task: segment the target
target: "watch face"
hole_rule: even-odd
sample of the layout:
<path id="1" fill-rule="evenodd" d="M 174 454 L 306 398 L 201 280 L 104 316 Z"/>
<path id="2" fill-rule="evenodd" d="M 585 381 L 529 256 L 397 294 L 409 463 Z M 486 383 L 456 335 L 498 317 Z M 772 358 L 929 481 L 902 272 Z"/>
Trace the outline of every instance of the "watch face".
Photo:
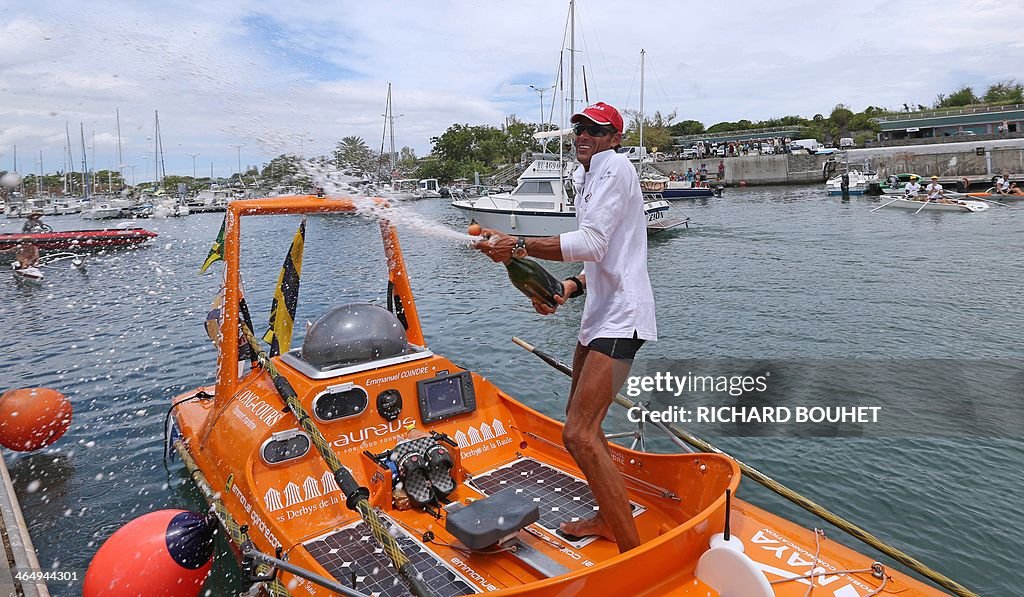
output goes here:
<path id="1" fill-rule="evenodd" d="M 526 241 L 525 237 L 519 236 L 517 240 L 516 244 L 513 250 L 513 255 L 518 258 L 522 258 L 527 256 Z"/>

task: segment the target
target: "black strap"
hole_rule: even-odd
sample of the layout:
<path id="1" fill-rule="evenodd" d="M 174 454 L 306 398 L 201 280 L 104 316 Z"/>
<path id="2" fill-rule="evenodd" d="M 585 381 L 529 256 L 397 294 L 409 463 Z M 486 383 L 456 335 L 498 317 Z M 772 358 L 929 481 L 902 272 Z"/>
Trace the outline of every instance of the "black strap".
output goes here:
<path id="1" fill-rule="evenodd" d="M 575 291 L 566 298 L 575 298 L 581 296 L 585 293 L 585 286 L 578 277 L 574 276 L 567 279 L 567 281 L 571 281 L 575 282 L 576 287 Z"/>

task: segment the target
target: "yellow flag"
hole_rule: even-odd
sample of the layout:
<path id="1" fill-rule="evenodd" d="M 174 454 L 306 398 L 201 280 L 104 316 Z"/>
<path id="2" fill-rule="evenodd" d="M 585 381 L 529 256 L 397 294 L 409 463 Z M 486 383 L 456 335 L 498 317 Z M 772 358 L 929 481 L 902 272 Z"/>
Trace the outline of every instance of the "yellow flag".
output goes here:
<path id="1" fill-rule="evenodd" d="M 272 304 L 269 321 L 269 328 L 262 339 L 270 344 L 270 357 L 289 351 L 294 321 L 297 305 L 299 287 L 302 265 L 306 221 L 305 217 L 300 224 L 280 272 Z"/>

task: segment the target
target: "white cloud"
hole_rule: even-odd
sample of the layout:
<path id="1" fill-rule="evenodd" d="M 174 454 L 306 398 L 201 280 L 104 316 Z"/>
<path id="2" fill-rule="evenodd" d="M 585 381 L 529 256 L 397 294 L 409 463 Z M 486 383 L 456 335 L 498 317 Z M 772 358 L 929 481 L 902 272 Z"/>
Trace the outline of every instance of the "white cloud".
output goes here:
<path id="1" fill-rule="evenodd" d="M 393 81 L 397 144 L 413 146 L 421 156 L 430 149 L 429 140 L 453 123 L 500 124 L 510 112 L 531 120 L 539 115 L 538 95 L 527 85 L 548 86 L 554 82 L 569 4 L 550 0 L 395 2 L 218 2 L 199 7 L 183 1 L 88 4 L 55 0 L 4 6 L 0 44 L 0 167 L 9 168 L 14 143 L 25 157 L 43 152 L 48 171 L 60 166 L 66 121 L 70 124 L 74 155 L 80 156 L 78 126 L 81 122 L 101 168 L 116 161 L 115 109 L 119 109 L 125 160 L 141 173 L 152 160 L 153 111 L 159 110 L 168 171 L 191 174 L 191 153 L 200 153 L 197 168 L 206 173 L 212 160 L 221 176 L 236 170 L 237 152 L 231 145 L 243 143 L 242 164 L 262 164 L 281 152 L 303 149 L 306 154 L 325 153 L 344 135 L 361 135 L 373 149 L 380 146 L 387 81 Z M 579 0 L 578 46 L 591 97 L 636 109 L 639 97 L 638 66 L 640 47 L 648 51 L 646 107 L 705 122 L 827 113 L 839 102 L 858 110 L 870 105 L 930 104 L 936 96 L 968 83 L 979 92 L 995 81 L 1022 77 L 1017 70 L 1024 61 L 1024 41 L 999 31 L 1024 17 L 1020 3 L 912 0 L 892 3 L 875 0 L 852 5 L 793 0 L 759 4 L 730 0 L 715 3 Z M 545 114 L 551 111 L 552 94 L 545 95 Z"/>

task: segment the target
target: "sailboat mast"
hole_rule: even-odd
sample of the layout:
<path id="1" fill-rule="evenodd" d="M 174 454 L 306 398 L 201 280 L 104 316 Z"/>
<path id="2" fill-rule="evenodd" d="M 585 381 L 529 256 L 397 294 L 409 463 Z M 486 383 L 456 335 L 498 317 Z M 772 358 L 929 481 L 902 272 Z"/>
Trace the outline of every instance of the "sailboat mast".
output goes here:
<path id="1" fill-rule="evenodd" d="M 645 49 L 641 49 L 640 90 L 639 128 L 640 159 L 642 164 L 645 152 L 644 137 L 644 99 Z"/>
<path id="2" fill-rule="evenodd" d="M 74 184 L 74 162 L 73 151 L 71 147 L 69 128 L 67 121 L 66 122 L 66 139 L 65 156 L 67 167 L 65 174 L 66 187 L 68 186 L 67 181 L 70 181 L 70 187 L 72 192 L 74 192 L 73 186 Z"/>
<path id="3" fill-rule="evenodd" d="M 570 58 L 569 71 L 570 75 L 569 80 L 569 90 L 570 114 L 575 113 L 575 0 L 570 0 L 570 34 L 569 57 Z"/>
<path id="4" fill-rule="evenodd" d="M 88 165 L 85 141 L 84 140 L 84 124 L 80 122 L 80 134 L 82 153 L 82 166 L 83 170 L 82 175 L 82 186 L 85 198 L 87 199 L 90 197 L 90 193 L 88 175 Z"/>
<path id="5" fill-rule="evenodd" d="M 125 188 L 124 171 L 123 173 L 124 163 L 122 151 L 121 135 L 119 117 L 119 109 L 115 109 L 116 119 L 116 123 L 118 142 L 118 152 L 117 156 L 118 162 L 118 170 L 121 180 L 121 190 L 123 191 Z"/>
<path id="6" fill-rule="evenodd" d="M 394 135 L 394 122 L 395 118 L 393 114 L 391 82 L 389 83 L 388 92 L 387 110 L 389 119 L 390 131 L 390 154 L 391 158 L 390 162 L 391 168 L 391 178 L 393 183 L 396 170 L 396 161 Z"/>

